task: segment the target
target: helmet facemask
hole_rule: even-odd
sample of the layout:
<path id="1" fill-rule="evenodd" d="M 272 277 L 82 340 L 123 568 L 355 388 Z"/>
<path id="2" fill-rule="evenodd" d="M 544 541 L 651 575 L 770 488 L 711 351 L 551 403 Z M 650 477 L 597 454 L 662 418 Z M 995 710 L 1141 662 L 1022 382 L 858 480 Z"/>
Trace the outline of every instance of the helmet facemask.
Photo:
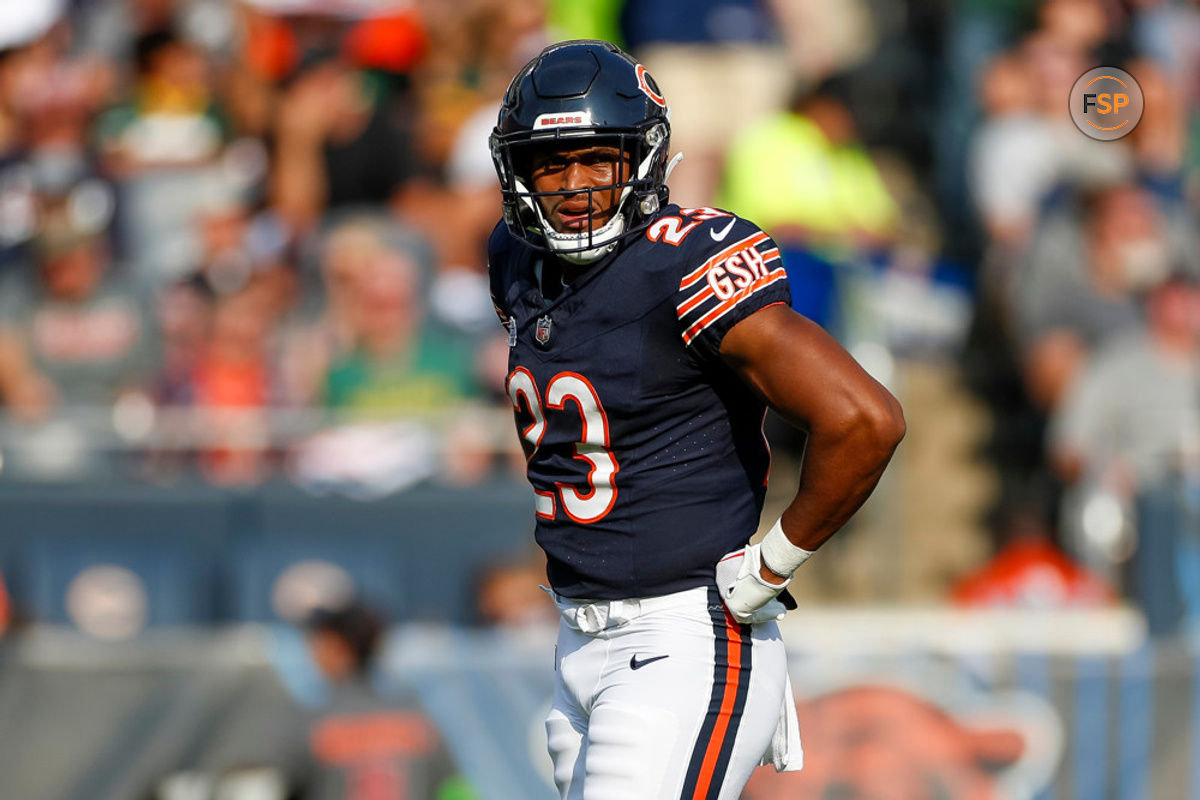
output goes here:
<path id="1" fill-rule="evenodd" d="M 548 135 L 491 136 L 492 153 L 501 179 L 505 222 L 513 234 L 536 248 L 546 250 L 571 263 L 589 264 L 613 252 L 623 240 L 643 230 L 667 198 L 665 182 L 666 160 L 669 138 L 667 127 L 659 122 L 634 131 L 560 130 Z M 538 146 L 572 144 L 583 147 L 600 144 L 614 144 L 625 157 L 620 159 L 618 173 L 613 183 L 567 191 L 536 192 L 532 190 L 531 159 Z M 540 197 L 586 195 L 589 218 L 586 229 L 573 233 L 556 231 L 546 217 Z M 611 219 L 597 228 L 593 220 L 596 193 L 619 191 Z M 626 163 L 631 174 L 625 175 Z"/>

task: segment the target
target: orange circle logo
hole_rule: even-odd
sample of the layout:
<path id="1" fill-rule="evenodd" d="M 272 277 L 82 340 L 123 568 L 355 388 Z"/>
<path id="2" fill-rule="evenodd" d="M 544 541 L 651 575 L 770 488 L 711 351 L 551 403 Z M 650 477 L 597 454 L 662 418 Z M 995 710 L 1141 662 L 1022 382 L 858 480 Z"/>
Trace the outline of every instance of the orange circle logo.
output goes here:
<path id="1" fill-rule="evenodd" d="M 661 107 L 666 107 L 666 102 L 664 96 L 657 90 L 658 88 L 643 65 L 637 63 L 636 72 L 639 89 L 650 98 L 653 102 Z"/>
<path id="2" fill-rule="evenodd" d="M 1069 107 L 1071 118 L 1080 131 L 1092 138 L 1102 141 L 1110 141 L 1122 138 L 1130 132 L 1140 121 L 1144 108 L 1144 100 L 1141 88 L 1135 79 L 1126 71 L 1113 67 L 1102 66 L 1089 70 L 1077 79 L 1070 92 Z"/>

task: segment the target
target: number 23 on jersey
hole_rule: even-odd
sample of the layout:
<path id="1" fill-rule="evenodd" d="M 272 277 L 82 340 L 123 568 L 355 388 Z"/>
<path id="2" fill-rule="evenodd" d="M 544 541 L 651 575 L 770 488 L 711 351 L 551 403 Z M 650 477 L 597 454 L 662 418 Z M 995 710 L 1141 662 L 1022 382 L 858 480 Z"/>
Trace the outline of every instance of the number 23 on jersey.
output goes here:
<path id="1" fill-rule="evenodd" d="M 526 410 L 532 422 L 521 431 L 523 447 L 530 462 L 535 457 L 546 429 L 548 412 L 571 413 L 566 410 L 567 401 L 573 402 L 581 422 L 581 434 L 574 446 L 574 457 L 588 465 L 584 492 L 572 483 L 555 482 L 556 492 L 535 491 L 537 515 L 547 519 L 554 519 L 557 499 L 568 517 L 578 523 L 594 523 L 606 516 L 614 505 L 618 491 L 615 479 L 619 466 L 611 448 L 608 420 L 595 389 L 585 377 L 574 372 L 566 371 L 556 374 L 546 386 L 544 402 L 532 374 L 523 367 L 516 367 L 506 381 L 508 394 L 516 411 Z"/>

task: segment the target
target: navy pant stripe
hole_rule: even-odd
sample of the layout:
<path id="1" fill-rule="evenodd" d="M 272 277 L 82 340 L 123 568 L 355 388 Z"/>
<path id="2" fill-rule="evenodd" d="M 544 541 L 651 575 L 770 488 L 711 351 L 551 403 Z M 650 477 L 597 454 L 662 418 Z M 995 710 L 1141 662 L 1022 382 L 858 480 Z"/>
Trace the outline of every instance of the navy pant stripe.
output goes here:
<path id="1" fill-rule="evenodd" d="M 713 625 L 714 643 L 713 683 L 708 710 L 693 748 L 681 794 L 682 800 L 714 800 L 718 797 L 731 754 L 748 693 L 751 647 L 751 629 L 749 625 L 738 625 L 730 619 L 715 587 L 709 587 L 708 608 Z M 736 656 L 740 663 L 733 677 L 734 685 L 730 687 L 731 654 Z M 719 734 L 720 742 L 714 741 L 714 736 Z M 727 714 L 729 718 L 722 720 L 722 714 Z M 731 632 L 736 641 L 731 643 Z"/>

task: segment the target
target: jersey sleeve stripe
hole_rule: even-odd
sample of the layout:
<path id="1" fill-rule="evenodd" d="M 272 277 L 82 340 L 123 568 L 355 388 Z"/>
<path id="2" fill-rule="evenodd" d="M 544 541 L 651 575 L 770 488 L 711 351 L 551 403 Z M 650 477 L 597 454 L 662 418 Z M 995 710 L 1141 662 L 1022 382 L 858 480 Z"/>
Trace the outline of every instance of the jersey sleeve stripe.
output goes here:
<path id="1" fill-rule="evenodd" d="M 715 264 L 719 263 L 738 251 L 757 244 L 767 239 L 767 234 L 761 231 L 757 232 L 739 241 L 732 244 L 724 250 L 716 254 L 695 270 L 684 277 L 680 284 L 680 290 L 686 289 L 703 279 L 708 270 Z"/>
<path id="2" fill-rule="evenodd" d="M 685 344 L 690 344 L 692 340 L 704 330 L 738 305 L 744 300 L 760 289 L 786 278 L 786 271 L 781 268 L 769 273 L 728 300 L 715 307 L 697 321 L 684 332 L 683 337 Z"/>
<path id="3" fill-rule="evenodd" d="M 715 294 L 711 286 L 705 285 L 702 289 L 677 306 L 677 316 L 681 319 L 705 301 Z M 780 259 L 780 254 L 778 248 L 773 248 L 763 253 L 763 260 L 764 264 Z"/>
<path id="4" fill-rule="evenodd" d="M 693 295 L 687 300 L 677 306 L 677 316 L 681 318 L 693 310 L 707 299 L 715 294 L 710 286 L 706 286 Z"/>

